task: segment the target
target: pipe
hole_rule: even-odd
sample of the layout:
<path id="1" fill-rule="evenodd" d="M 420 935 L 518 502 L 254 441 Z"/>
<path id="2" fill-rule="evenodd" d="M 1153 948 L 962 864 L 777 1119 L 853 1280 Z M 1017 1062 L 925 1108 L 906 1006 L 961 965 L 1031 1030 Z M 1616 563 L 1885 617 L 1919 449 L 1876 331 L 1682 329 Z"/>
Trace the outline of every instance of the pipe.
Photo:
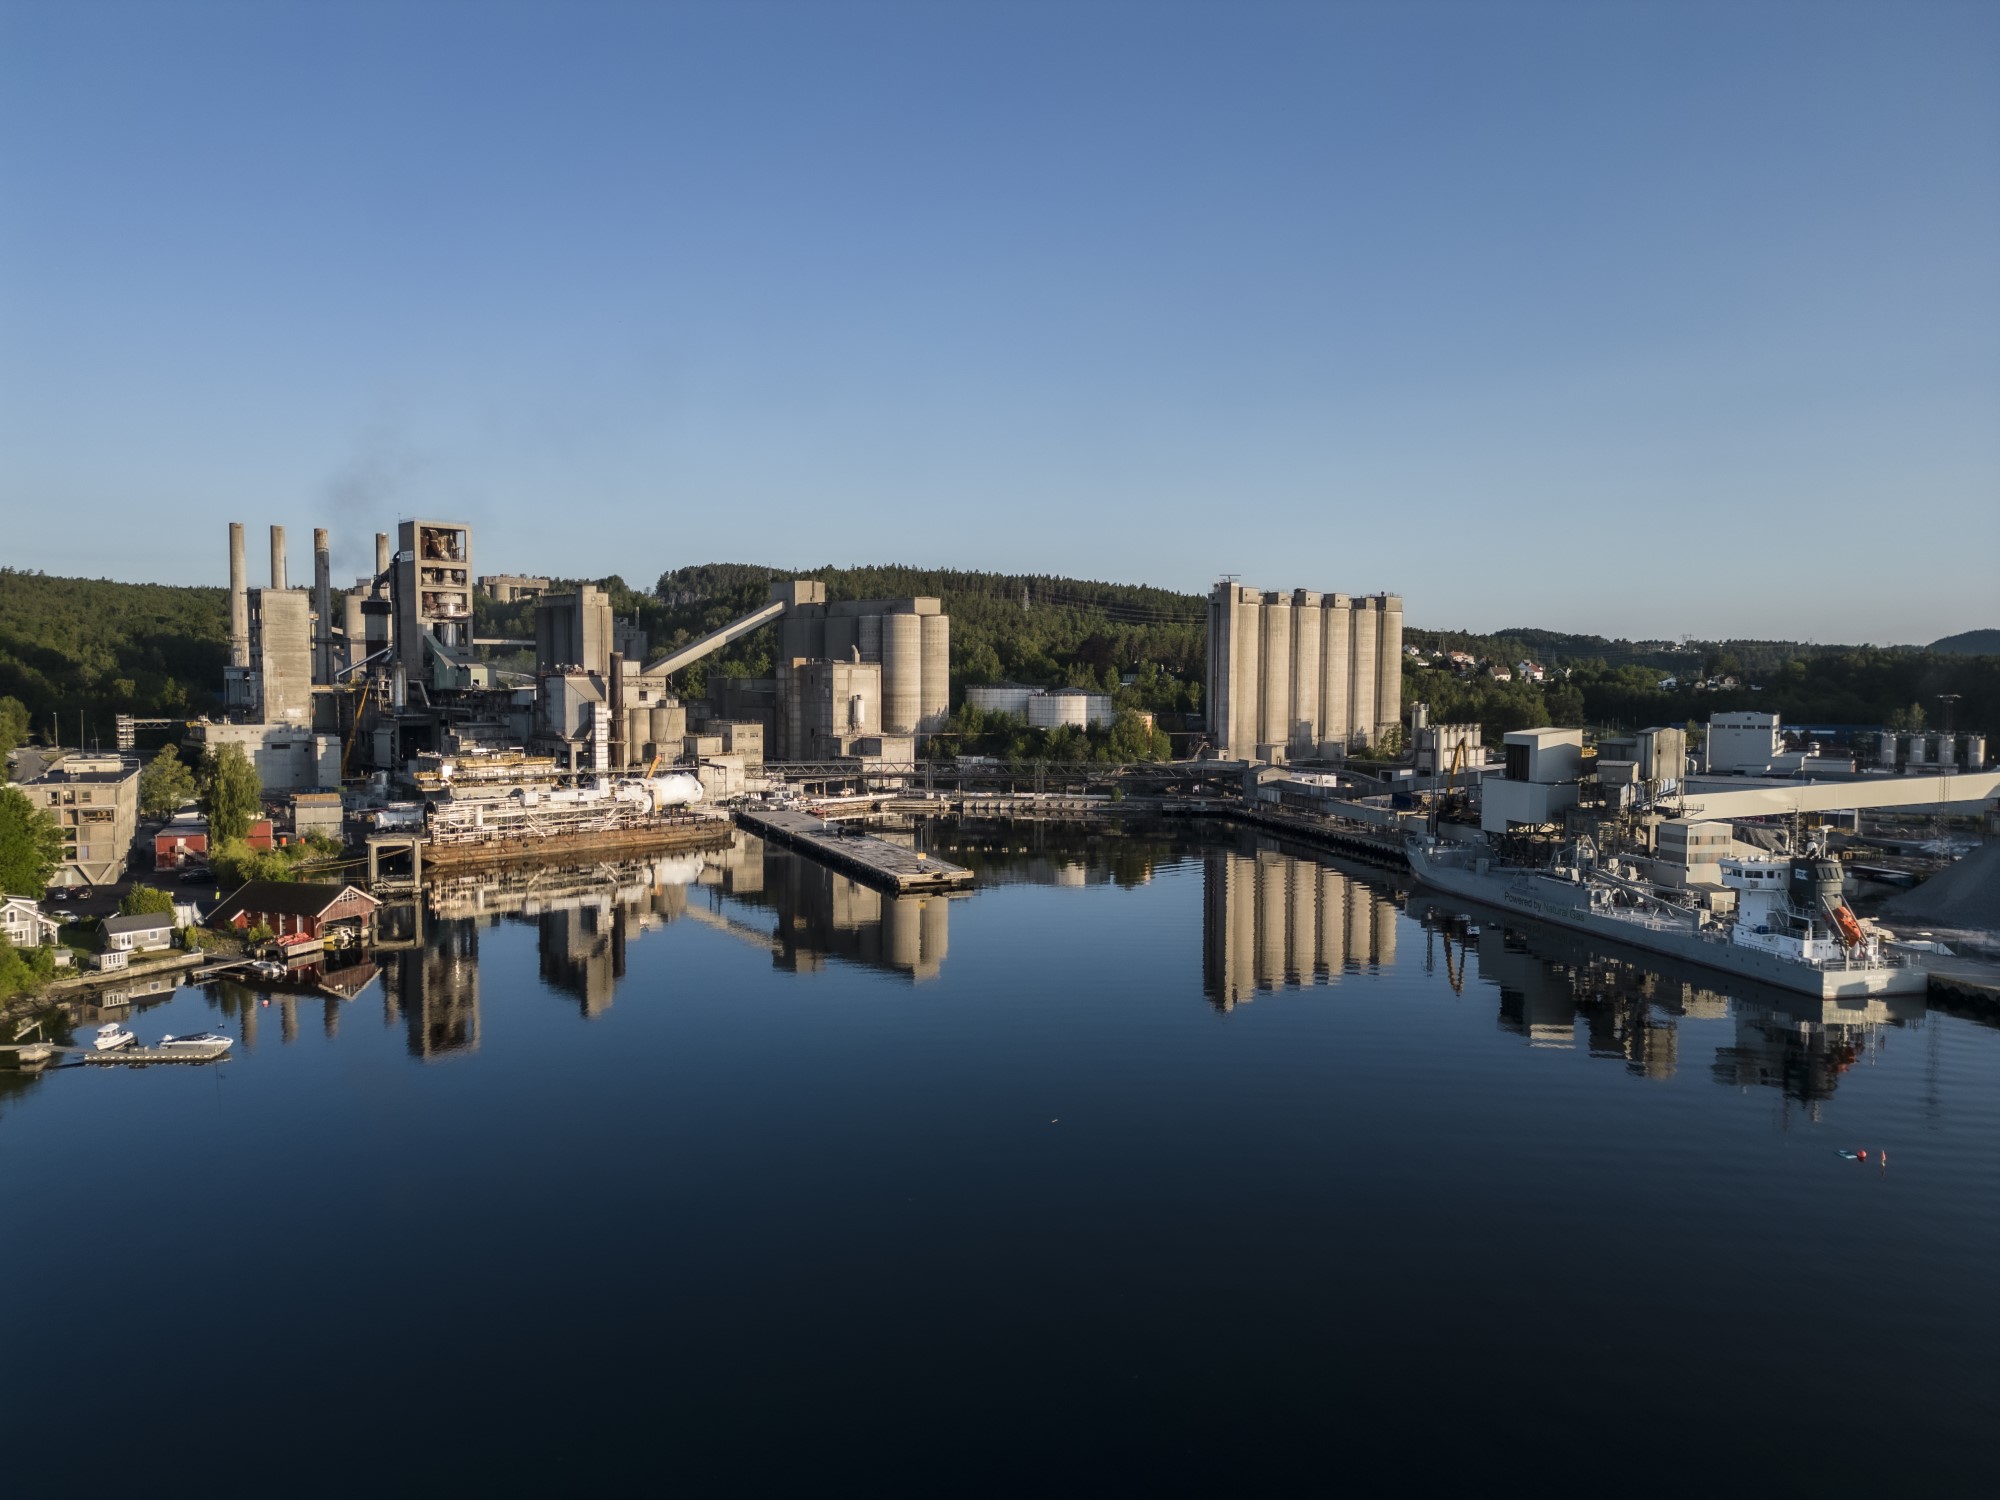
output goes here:
<path id="1" fill-rule="evenodd" d="M 270 588 L 280 591 L 287 589 L 286 547 L 285 530 L 284 526 L 274 525 L 270 527 L 270 553 L 271 569 Z"/>
<path id="2" fill-rule="evenodd" d="M 245 531 L 243 523 L 233 522 L 229 524 L 229 632 L 230 666 L 246 669 L 250 664 Z"/>
<path id="3" fill-rule="evenodd" d="M 332 682 L 334 667 L 330 546 L 328 530 L 324 528 L 314 528 L 314 608 L 316 615 L 315 644 L 315 681 L 323 684 Z"/>

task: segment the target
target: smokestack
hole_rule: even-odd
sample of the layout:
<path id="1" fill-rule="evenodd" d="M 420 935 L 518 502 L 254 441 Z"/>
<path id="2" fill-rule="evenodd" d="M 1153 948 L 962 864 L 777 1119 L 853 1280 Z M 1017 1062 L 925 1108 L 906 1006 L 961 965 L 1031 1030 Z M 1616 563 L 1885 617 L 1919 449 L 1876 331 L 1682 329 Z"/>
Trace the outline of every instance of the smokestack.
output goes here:
<path id="1" fill-rule="evenodd" d="M 229 596 L 230 666 L 246 669 L 250 664 L 245 531 L 243 524 L 232 522 L 229 526 Z"/>
<path id="2" fill-rule="evenodd" d="M 330 546 L 328 530 L 316 527 L 313 534 L 314 556 L 314 608 L 317 616 L 316 637 L 317 647 L 315 665 L 316 682 L 332 683 L 334 666 Z"/>
<path id="3" fill-rule="evenodd" d="M 377 533 L 375 537 L 375 576 L 378 577 L 389 569 L 391 560 L 390 537 L 385 533 Z"/>
<path id="4" fill-rule="evenodd" d="M 283 526 L 273 525 L 270 530 L 271 577 L 270 586 L 273 590 L 282 591 L 288 587 L 287 578 L 285 530 Z"/>

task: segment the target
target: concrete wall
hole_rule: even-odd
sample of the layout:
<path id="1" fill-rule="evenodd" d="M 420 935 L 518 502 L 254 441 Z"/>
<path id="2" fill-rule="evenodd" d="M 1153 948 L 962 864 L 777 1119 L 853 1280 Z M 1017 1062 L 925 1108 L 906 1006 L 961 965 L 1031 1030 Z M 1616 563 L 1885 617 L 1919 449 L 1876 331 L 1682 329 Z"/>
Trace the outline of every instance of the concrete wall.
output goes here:
<path id="1" fill-rule="evenodd" d="M 309 729 L 276 724 L 238 724 L 202 722 L 193 727 L 193 743 L 206 749 L 234 743 L 242 747 L 257 771 L 266 794 L 288 791 L 338 788 L 340 780 L 341 741 L 335 736 L 310 734 Z"/>

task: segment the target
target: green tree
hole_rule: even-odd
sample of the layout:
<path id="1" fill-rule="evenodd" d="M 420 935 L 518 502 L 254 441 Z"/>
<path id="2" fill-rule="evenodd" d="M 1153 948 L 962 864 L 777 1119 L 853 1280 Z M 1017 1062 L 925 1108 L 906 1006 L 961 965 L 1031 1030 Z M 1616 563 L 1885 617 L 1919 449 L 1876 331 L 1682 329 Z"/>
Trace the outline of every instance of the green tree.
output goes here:
<path id="1" fill-rule="evenodd" d="M 124 915 L 157 914 L 172 914 L 175 904 L 170 893 L 156 887 L 135 884 L 121 900 L 119 911 Z"/>
<path id="2" fill-rule="evenodd" d="M 0 893 L 40 898 L 46 889 L 49 877 L 62 858 L 63 840 L 59 825 L 42 810 L 34 807 L 25 794 L 11 787 L 0 789 Z"/>
<path id="3" fill-rule="evenodd" d="M 150 817 L 166 817 L 197 795 L 198 787 L 193 771 L 182 763 L 174 745 L 163 746 L 141 774 L 139 789 L 140 812 Z"/>
<path id="4" fill-rule="evenodd" d="M 261 781 L 241 746 L 228 743 L 204 759 L 201 793 L 201 806 L 209 824 L 212 845 L 243 839 L 261 812 Z"/>
<path id="5" fill-rule="evenodd" d="M 0 770 L 4 770 L 7 756 L 26 741 L 30 724 L 29 711 L 21 701 L 11 696 L 0 696 Z"/>

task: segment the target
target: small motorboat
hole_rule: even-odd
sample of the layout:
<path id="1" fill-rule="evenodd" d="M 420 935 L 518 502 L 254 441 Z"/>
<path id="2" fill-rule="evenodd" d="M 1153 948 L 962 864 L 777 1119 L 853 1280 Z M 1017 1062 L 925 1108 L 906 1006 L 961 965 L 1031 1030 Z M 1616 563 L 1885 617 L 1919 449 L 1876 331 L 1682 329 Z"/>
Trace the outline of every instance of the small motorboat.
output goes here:
<path id="1" fill-rule="evenodd" d="M 288 970 L 286 965 L 268 960 L 260 960 L 250 964 L 250 971 L 257 977 L 269 980 L 280 979 L 286 977 Z"/>
<path id="2" fill-rule="evenodd" d="M 211 1032 L 199 1032 L 177 1037 L 172 1035 L 164 1036 L 159 1045 L 162 1050 L 183 1050 L 191 1052 L 220 1052 L 228 1050 L 233 1044 L 233 1039 L 223 1034 Z"/>
<path id="3" fill-rule="evenodd" d="M 133 1032 L 114 1022 L 102 1025 L 97 1029 L 93 1043 L 94 1049 L 98 1051 L 112 1051 L 132 1046 L 137 1040 Z"/>

